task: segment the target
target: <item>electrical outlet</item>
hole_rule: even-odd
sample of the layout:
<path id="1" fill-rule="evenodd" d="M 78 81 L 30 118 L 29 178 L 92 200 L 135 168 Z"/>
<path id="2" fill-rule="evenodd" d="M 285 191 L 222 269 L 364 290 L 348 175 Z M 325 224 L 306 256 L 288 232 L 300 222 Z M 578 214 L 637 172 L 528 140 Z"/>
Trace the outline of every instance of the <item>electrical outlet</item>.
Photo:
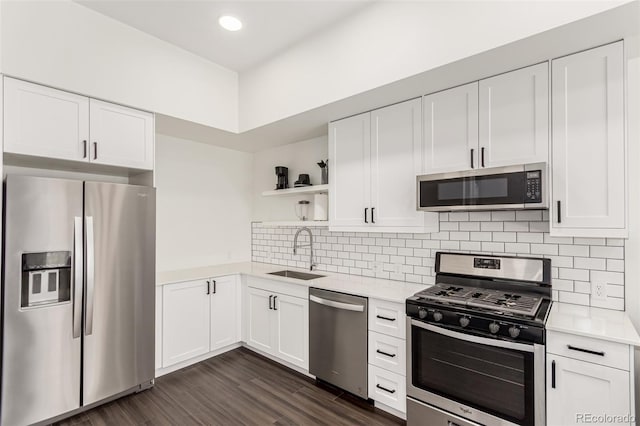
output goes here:
<path id="1" fill-rule="evenodd" d="M 266 256 L 269 263 L 273 262 L 272 261 L 272 250 L 271 246 L 267 246 L 266 249 Z"/>
<path id="2" fill-rule="evenodd" d="M 606 300 L 607 298 L 607 287 L 605 282 L 592 282 L 591 287 L 591 297 L 595 300 Z"/>
<path id="3" fill-rule="evenodd" d="M 397 262 L 393 264 L 394 273 L 400 273 L 401 271 L 401 263 Z"/>

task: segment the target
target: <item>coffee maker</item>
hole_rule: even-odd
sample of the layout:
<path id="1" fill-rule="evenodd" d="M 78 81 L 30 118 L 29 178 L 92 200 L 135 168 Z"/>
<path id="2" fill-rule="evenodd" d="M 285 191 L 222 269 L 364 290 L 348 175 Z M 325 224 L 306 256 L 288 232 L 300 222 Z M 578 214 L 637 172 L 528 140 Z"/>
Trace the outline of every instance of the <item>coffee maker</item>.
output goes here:
<path id="1" fill-rule="evenodd" d="M 275 172 L 277 177 L 276 186 L 275 190 L 284 189 L 285 189 L 289 187 L 288 180 L 288 168 L 283 166 L 276 166 L 275 168 Z"/>

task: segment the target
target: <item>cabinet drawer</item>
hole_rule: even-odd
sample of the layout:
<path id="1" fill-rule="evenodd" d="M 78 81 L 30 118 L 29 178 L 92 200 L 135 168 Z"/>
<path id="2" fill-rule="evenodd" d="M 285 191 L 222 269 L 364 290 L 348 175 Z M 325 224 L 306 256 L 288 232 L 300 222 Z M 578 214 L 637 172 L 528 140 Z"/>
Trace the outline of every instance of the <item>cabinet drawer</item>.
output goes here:
<path id="1" fill-rule="evenodd" d="M 402 339 L 406 339 L 406 332 L 405 309 L 404 305 L 396 303 L 373 299 L 369 299 L 369 315 L 368 328 L 370 330 Z"/>
<path id="2" fill-rule="evenodd" d="M 369 352 L 368 357 L 369 363 L 382 368 L 406 377 L 406 342 L 405 340 L 372 331 L 369 331 L 369 337 L 368 348 Z"/>
<path id="3" fill-rule="evenodd" d="M 550 353 L 576 359 L 629 371 L 630 367 L 630 351 L 628 345 L 564 333 L 547 331 L 547 352 Z"/>
<path id="4" fill-rule="evenodd" d="M 369 365 L 368 382 L 369 392 L 369 398 L 405 413 L 406 411 L 406 381 L 405 377 L 380 368 L 373 365 Z"/>

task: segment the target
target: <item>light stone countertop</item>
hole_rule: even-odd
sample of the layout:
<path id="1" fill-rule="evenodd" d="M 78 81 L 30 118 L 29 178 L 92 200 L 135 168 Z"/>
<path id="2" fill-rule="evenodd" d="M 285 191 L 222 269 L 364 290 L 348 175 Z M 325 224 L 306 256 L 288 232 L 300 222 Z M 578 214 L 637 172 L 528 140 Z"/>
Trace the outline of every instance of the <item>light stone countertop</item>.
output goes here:
<path id="1" fill-rule="evenodd" d="M 157 272 L 156 285 L 161 286 L 173 283 L 240 274 L 305 286 L 318 288 L 367 297 L 404 304 L 406 298 L 428 287 L 430 285 L 409 283 L 398 281 L 320 271 L 311 272 L 325 277 L 305 281 L 297 279 L 271 275 L 268 273 L 283 270 L 290 270 L 309 273 L 308 270 L 283 266 L 253 262 L 244 262 L 209 266 L 197 268 L 163 272 Z"/>
<path id="2" fill-rule="evenodd" d="M 640 337 L 626 312 L 554 302 L 546 326 L 546 330 L 561 332 L 630 345 L 640 346 Z"/>

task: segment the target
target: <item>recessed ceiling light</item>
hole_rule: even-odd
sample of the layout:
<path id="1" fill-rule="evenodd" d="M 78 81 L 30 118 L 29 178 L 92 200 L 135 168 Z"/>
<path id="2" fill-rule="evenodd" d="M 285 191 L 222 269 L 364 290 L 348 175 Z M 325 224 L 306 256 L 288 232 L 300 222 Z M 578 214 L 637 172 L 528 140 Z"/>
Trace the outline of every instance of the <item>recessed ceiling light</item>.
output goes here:
<path id="1" fill-rule="evenodd" d="M 237 18 L 232 16 L 226 15 L 219 17 L 219 22 L 220 26 L 229 31 L 237 31 L 241 29 L 243 25 L 241 21 Z"/>

